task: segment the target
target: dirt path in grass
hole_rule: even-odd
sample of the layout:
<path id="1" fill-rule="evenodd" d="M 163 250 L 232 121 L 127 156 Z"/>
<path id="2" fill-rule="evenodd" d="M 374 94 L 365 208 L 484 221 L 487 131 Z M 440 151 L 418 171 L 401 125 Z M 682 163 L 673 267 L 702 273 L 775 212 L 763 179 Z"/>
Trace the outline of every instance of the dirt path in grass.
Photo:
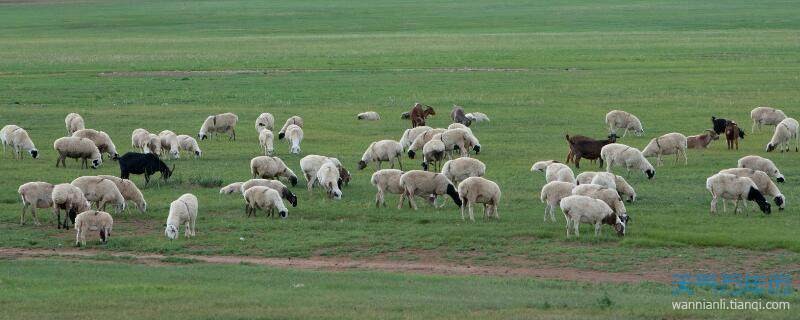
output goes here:
<path id="1" fill-rule="evenodd" d="M 224 256 L 172 255 L 125 252 L 109 252 L 100 250 L 67 248 L 57 250 L 13 248 L 0 248 L 0 259 L 18 259 L 41 258 L 56 256 L 66 258 L 91 258 L 98 255 L 110 256 L 127 259 L 134 263 L 157 264 L 165 264 L 167 258 L 184 258 L 206 263 L 229 264 L 238 264 L 242 263 L 275 267 L 335 271 L 358 270 L 367 270 L 429 274 L 454 275 L 512 276 L 562 280 L 571 280 L 595 283 L 636 283 L 644 281 L 667 283 L 671 282 L 671 274 L 662 272 L 630 273 L 616 273 L 582 270 L 571 268 L 538 267 L 528 268 L 514 268 L 461 265 L 433 262 L 380 260 L 355 260 L 340 258 L 275 258 Z"/>

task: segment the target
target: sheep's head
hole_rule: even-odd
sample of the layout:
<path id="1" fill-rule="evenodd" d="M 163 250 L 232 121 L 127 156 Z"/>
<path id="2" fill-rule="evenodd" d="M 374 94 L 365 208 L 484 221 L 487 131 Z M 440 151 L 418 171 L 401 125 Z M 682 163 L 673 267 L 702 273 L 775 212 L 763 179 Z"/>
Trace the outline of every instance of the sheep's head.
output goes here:
<path id="1" fill-rule="evenodd" d="M 475 154 L 479 154 L 481 150 L 481 146 L 479 145 L 475 145 L 473 148 L 473 150 L 477 153 Z"/>
<path id="2" fill-rule="evenodd" d="M 97 169 L 102 163 L 102 160 L 98 159 L 93 159 L 92 162 L 92 167 L 93 169 Z"/>
<path id="3" fill-rule="evenodd" d="M 773 143 L 768 143 L 766 147 L 766 152 L 772 152 L 776 147 L 776 145 L 771 144 Z"/>
<path id="4" fill-rule="evenodd" d="M 295 207 L 297 206 L 297 199 L 296 195 L 291 192 L 288 188 L 283 188 L 282 193 L 282 197 L 286 199 L 287 199 L 292 206 Z"/>
<path id="5" fill-rule="evenodd" d="M 408 155 L 410 159 L 414 159 L 415 157 L 415 151 L 413 150 L 409 150 L 408 153 Z"/>
<path id="6" fill-rule="evenodd" d="M 784 210 L 785 208 L 785 199 L 783 195 L 779 194 L 778 196 L 774 197 L 774 201 L 777 206 L 778 206 L 780 211 Z"/>
<path id="7" fill-rule="evenodd" d="M 361 170 L 362 170 L 367 167 L 367 165 L 366 161 L 362 160 L 361 159 L 358 163 L 358 169 Z"/>
<path id="8" fill-rule="evenodd" d="M 296 186 L 298 179 L 294 174 L 290 175 L 288 179 L 291 185 L 292 186 Z"/>
<path id="9" fill-rule="evenodd" d="M 457 191 L 455 187 L 452 183 L 449 183 L 447 187 L 446 192 L 453 200 L 456 205 L 460 207 L 462 206 L 462 202 L 458 192 Z"/>
<path id="10" fill-rule="evenodd" d="M 34 148 L 34 149 L 29 150 L 29 155 L 30 153 L 31 157 L 35 159 L 38 158 L 39 151 L 38 150 Z"/>
<path id="11" fill-rule="evenodd" d="M 780 183 L 786 182 L 785 181 L 785 177 L 776 170 L 775 169 L 774 173 L 776 177 L 776 181 Z"/>
<path id="12" fill-rule="evenodd" d="M 282 140 L 285 136 L 285 132 L 281 131 L 283 132 L 279 132 L 278 137 L 279 140 Z"/>
<path id="13" fill-rule="evenodd" d="M 766 200 L 761 192 L 756 188 L 751 186 L 747 196 L 747 200 L 756 202 L 758 204 L 761 211 L 766 214 L 771 214 L 771 206 Z"/>
<path id="14" fill-rule="evenodd" d="M 167 225 L 165 229 L 165 234 L 167 238 L 171 240 L 175 240 L 178 236 L 178 228 L 174 225 L 169 224 L 171 225 Z"/>
<path id="15" fill-rule="evenodd" d="M 199 134 L 198 132 L 198 137 L 201 141 L 204 140 L 208 139 L 208 135 L 204 132 L 200 132 Z"/>
<path id="16" fill-rule="evenodd" d="M 142 202 L 137 204 L 137 206 L 138 210 L 142 213 L 145 213 L 147 209 L 147 205 L 146 201 L 142 201 Z"/>
<path id="17" fill-rule="evenodd" d="M 615 133 L 611 133 L 607 138 L 609 143 L 616 143 L 618 137 Z"/>
<path id="18" fill-rule="evenodd" d="M 626 225 L 624 222 L 620 221 L 614 224 L 614 228 L 617 233 L 618 236 L 622 237 L 625 235 L 626 229 Z"/>
<path id="19" fill-rule="evenodd" d="M 655 170 L 653 169 L 649 169 L 645 170 L 645 173 L 648 177 L 648 179 L 652 179 L 653 178 L 655 174 Z"/>
<path id="20" fill-rule="evenodd" d="M 279 216 L 283 219 L 287 218 L 288 216 L 288 211 L 286 210 L 283 210 L 279 211 Z"/>

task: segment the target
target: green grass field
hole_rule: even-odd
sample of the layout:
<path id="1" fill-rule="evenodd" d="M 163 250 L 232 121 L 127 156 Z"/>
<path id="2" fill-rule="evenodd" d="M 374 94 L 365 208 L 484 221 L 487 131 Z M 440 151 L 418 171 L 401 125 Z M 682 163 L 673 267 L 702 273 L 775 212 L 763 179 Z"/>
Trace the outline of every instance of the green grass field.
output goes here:
<path id="1" fill-rule="evenodd" d="M 231 111 L 239 115 L 238 140 L 202 141 L 203 159 L 177 159 L 174 180 L 142 189 L 149 206 L 146 215 L 132 211 L 115 217 L 115 232 L 107 246 L 92 238 L 88 247 L 121 252 L 314 258 L 378 259 L 528 268 L 542 267 L 640 274 L 684 271 L 743 272 L 781 271 L 800 276 L 799 153 L 765 153 L 772 129 L 751 133 L 749 111 L 760 104 L 779 107 L 792 117 L 799 116 L 800 28 L 797 5 L 790 1 L 548 1 L 544 2 L 442 1 L 351 2 L 339 1 L 83 1 L 0 1 L 0 126 L 14 123 L 27 129 L 42 154 L 39 160 L 14 161 L 7 152 L 0 163 L 0 247 L 57 248 L 73 246 L 74 231 L 59 231 L 47 209 L 39 212 L 43 226 L 19 225 L 18 185 L 29 181 L 68 182 L 84 174 L 119 174 L 117 163 L 107 160 L 99 170 L 80 170 L 77 162 L 67 161 L 68 169 L 56 168 L 52 142 L 65 134 L 64 115 L 78 111 L 88 127 L 109 132 L 121 154 L 130 150 L 131 130 L 141 127 L 156 133 L 165 129 L 194 136 L 207 115 Z M 284 288 L 251 288 L 245 299 L 262 298 L 240 317 L 255 317 L 275 311 L 274 317 L 372 317 L 387 312 L 396 317 L 519 317 L 614 318 L 613 311 L 597 311 L 594 297 L 586 306 L 575 301 L 575 296 L 606 293 L 632 317 L 648 318 L 668 312 L 669 285 L 592 286 L 557 281 L 379 274 L 370 272 L 337 274 L 258 269 L 269 278 L 323 278 L 327 289 L 343 286 L 342 301 L 292 300 Z M 705 151 L 690 150 L 688 166 L 674 165 L 669 156 L 652 181 L 635 172 L 629 179 L 639 198 L 627 208 L 634 220 L 622 240 L 609 229 L 597 240 L 585 224 L 580 239 L 566 239 L 562 216 L 557 223 L 542 223 L 543 204 L 537 199 L 545 177 L 528 171 L 535 160 L 563 159 L 567 150 L 564 133 L 605 136 L 604 115 L 614 108 L 636 113 L 646 127 L 644 137 L 629 136 L 619 141 L 642 149 L 651 138 L 671 131 L 697 135 L 710 126 L 711 115 L 737 120 L 748 134 L 738 151 L 728 151 L 720 140 Z M 417 101 L 434 106 L 439 113 L 428 121 L 433 126 L 446 127 L 452 103 L 488 114 L 492 121 L 471 127 L 484 148 L 477 158 L 487 164 L 487 178 L 498 182 L 503 192 L 499 221 L 462 222 L 457 208 L 449 200 L 445 208 L 395 209 L 397 196 L 387 196 L 388 208 L 375 209 L 369 177 L 375 169 L 356 170 L 356 164 L 370 141 L 399 138 L 409 122 L 398 117 Z M 276 144 L 277 155 L 299 174 L 299 158 L 310 153 L 339 157 L 354 176 L 341 201 L 326 201 L 320 191 L 308 195 L 301 183 L 293 189 L 300 199 L 287 219 L 245 218 L 241 196 L 221 196 L 213 184 L 249 180 L 249 160 L 260 152 L 253 122 L 260 112 L 272 112 L 278 126 L 295 113 L 305 119 L 302 156 L 290 155 L 286 144 Z M 705 179 L 748 153 L 771 157 L 788 179 L 779 186 L 788 199 L 786 210 L 768 215 L 710 215 Z M 254 273 L 248 266 L 195 265 L 175 268 L 108 263 L 115 270 L 107 276 L 122 287 L 132 284 L 145 302 L 159 296 L 170 302 L 186 290 L 207 298 L 226 295 L 223 310 L 243 301 L 225 294 Z M 37 316 L 50 319 L 60 309 L 41 303 L 62 296 L 74 282 L 60 261 L 0 261 L 0 290 L 10 289 L 23 300 L 1 294 L 4 308 L 12 301 L 19 303 L 9 317 Z M 169 241 L 162 235 L 170 202 L 188 191 L 201 199 L 196 239 Z M 159 289 L 162 282 L 184 272 L 200 277 L 225 272 L 231 280 Z M 442 310 L 440 301 L 404 308 L 418 298 L 443 296 L 464 298 Z M 497 292 L 475 306 L 463 286 Z M 384 120 L 370 123 L 355 121 L 355 114 L 369 110 L 378 111 Z M 364 310 L 348 308 L 373 294 L 381 306 Z M 381 292 L 378 288 L 398 282 L 415 281 L 426 285 Z M 33 284 L 47 282 L 47 276 L 64 284 L 48 291 Z M 720 314 L 671 314 L 673 318 L 716 317 Z M 370 286 L 348 289 L 352 279 L 368 279 Z M 547 309 L 535 295 L 557 295 Z M 127 301 L 117 306 L 129 313 L 140 305 Z M 78 262 L 70 268 L 100 268 L 98 264 Z M 405 159 L 406 168 L 419 168 L 419 160 Z M 235 316 L 222 311 L 204 316 L 226 318 Z M 291 313 L 295 303 L 309 308 L 301 313 Z M 789 317 L 788 313 L 762 313 L 758 316 Z M 335 293 L 311 286 L 321 296 Z M 597 169 L 587 163 L 577 172 Z M 143 177 L 132 178 L 142 188 Z"/>

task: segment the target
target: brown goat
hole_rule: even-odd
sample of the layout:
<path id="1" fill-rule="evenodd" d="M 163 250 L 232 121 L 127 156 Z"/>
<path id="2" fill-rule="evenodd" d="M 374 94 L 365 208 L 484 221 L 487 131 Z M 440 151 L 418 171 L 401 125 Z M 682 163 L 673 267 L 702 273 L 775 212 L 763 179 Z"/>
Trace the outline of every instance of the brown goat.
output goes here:
<path id="1" fill-rule="evenodd" d="M 433 108 L 426 105 L 424 110 L 422 104 L 416 102 L 414 106 L 410 112 L 410 116 L 412 127 L 423 126 L 426 124 L 426 118 L 430 115 L 434 115 L 436 114 Z"/>
<path id="2" fill-rule="evenodd" d="M 699 135 L 689 136 L 687 138 L 687 147 L 694 149 L 703 149 L 707 148 L 710 143 L 714 140 L 719 140 L 719 135 L 711 129 L 706 129 L 704 133 Z"/>
<path id="3" fill-rule="evenodd" d="M 600 157 L 602 147 L 608 144 L 616 142 L 617 135 L 613 134 L 609 135 L 606 140 L 596 140 L 585 136 L 577 135 L 570 137 L 567 133 L 566 137 L 570 150 L 567 156 L 567 164 L 571 161 L 574 163 L 576 168 L 579 168 L 579 163 L 581 158 L 585 158 L 593 161 L 599 159 L 600 159 L 600 167 L 603 167 L 603 161 Z"/>
<path id="4" fill-rule="evenodd" d="M 740 135 L 740 130 L 737 124 L 732 121 L 728 121 L 725 128 L 725 134 L 726 136 L 728 149 L 733 149 L 738 150 L 738 142 Z"/>

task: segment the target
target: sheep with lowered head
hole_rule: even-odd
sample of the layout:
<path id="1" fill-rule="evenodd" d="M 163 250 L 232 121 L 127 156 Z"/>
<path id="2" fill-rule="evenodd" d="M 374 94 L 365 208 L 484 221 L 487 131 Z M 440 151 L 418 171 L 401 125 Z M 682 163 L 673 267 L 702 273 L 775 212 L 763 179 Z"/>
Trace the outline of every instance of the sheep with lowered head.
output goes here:
<path id="1" fill-rule="evenodd" d="M 719 198 L 722 198 L 723 206 L 723 212 L 726 212 L 726 208 L 725 199 L 735 201 L 735 212 L 739 212 L 739 200 L 752 201 L 756 202 L 763 213 L 767 214 L 771 214 L 771 207 L 764 197 L 762 193 L 757 187 L 753 180 L 747 177 L 740 177 L 732 174 L 724 173 L 718 173 L 708 178 L 706 184 L 706 189 L 712 194 L 712 198 L 710 211 L 712 214 L 716 212 L 717 203 Z"/>
<path id="2" fill-rule="evenodd" d="M 615 174 L 615 179 L 614 183 L 616 187 L 617 192 L 622 196 L 627 197 L 627 203 L 635 202 L 636 197 L 636 193 L 633 187 L 621 176 Z M 576 180 L 578 185 L 585 184 L 590 184 L 598 173 L 598 172 L 587 171 L 577 175 Z"/>
<path id="3" fill-rule="evenodd" d="M 219 193 L 222 194 L 226 194 L 241 193 L 241 187 L 244 182 L 235 182 L 230 184 L 229 184 L 221 188 Z"/>
<path id="4" fill-rule="evenodd" d="M 547 222 L 548 211 L 551 219 L 554 223 L 556 220 L 554 214 L 555 208 L 559 206 L 561 199 L 571 195 L 572 194 L 572 190 L 575 186 L 574 183 L 559 181 L 553 181 L 544 185 L 540 193 L 540 199 L 542 203 L 546 203 L 543 221 Z"/>
<path id="5" fill-rule="evenodd" d="M 419 170 L 412 170 L 402 174 L 400 178 L 400 186 L 405 190 L 403 196 L 407 197 L 413 209 L 417 211 L 417 206 L 414 200 L 414 196 L 434 196 L 430 198 L 435 205 L 435 196 L 446 194 L 452 198 L 456 205 L 460 207 L 462 203 L 456 188 L 451 181 L 441 174 Z M 402 208 L 402 198 L 399 207 Z"/>
<path id="6" fill-rule="evenodd" d="M 83 192 L 77 187 L 67 183 L 63 183 L 54 186 L 51 195 L 52 205 L 54 214 L 57 218 L 58 228 L 68 229 L 67 218 L 74 224 L 77 214 L 90 209 L 90 205 L 84 196 Z M 61 210 L 65 210 L 65 216 L 62 224 L 61 215 Z"/>
<path id="7" fill-rule="evenodd" d="M 76 233 L 76 246 L 80 245 L 85 246 L 86 244 L 86 234 L 92 231 L 99 231 L 99 235 L 102 243 L 107 243 L 113 228 L 113 217 L 108 213 L 103 211 L 89 210 L 81 213 L 76 216 L 74 226 Z"/>
<path id="8" fill-rule="evenodd" d="M 53 145 L 55 150 L 59 155 L 56 165 L 57 168 L 60 162 L 65 167 L 65 159 L 68 158 L 81 159 L 82 168 L 88 168 L 88 160 L 90 159 L 92 164 L 91 167 L 95 169 L 101 165 L 102 161 L 100 152 L 93 141 L 85 138 L 71 137 L 63 137 L 56 140 Z"/>
<path id="9" fill-rule="evenodd" d="M 380 117 L 378 113 L 373 111 L 369 111 L 367 112 L 363 112 L 358 114 L 357 117 L 358 120 L 362 120 L 375 121 L 380 120 Z"/>
<path id="10" fill-rule="evenodd" d="M 626 224 L 613 211 L 604 201 L 590 197 L 581 195 L 572 195 L 561 199 L 560 206 L 566 219 L 566 227 L 567 237 L 570 237 L 570 229 L 573 229 L 575 237 L 579 237 L 579 223 L 593 224 L 595 227 L 595 237 L 600 235 L 602 225 L 605 224 L 613 226 L 618 236 L 624 236 L 626 232 Z"/>
<path id="11" fill-rule="evenodd" d="M 688 160 L 686 152 L 687 146 L 687 137 L 682 134 L 673 132 L 652 139 L 642 152 L 643 156 L 647 157 L 656 156 L 657 158 L 657 166 L 663 165 L 662 156 L 665 155 L 676 154 L 676 164 L 680 155 L 683 155 L 685 161 L 685 165 L 688 164 Z"/>
<path id="12" fill-rule="evenodd" d="M 215 115 L 208 116 L 202 125 L 197 136 L 202 140 L 204 140 L 215 134 L 227 133 L 229 136 L 229 140 L 235 140 L 236 136 L 235 131 L 235 127 L 238 121 L 238 116 L 232 113 L 224 113 Z"/>
<path id="13" fill-rule="evenodd" d="M 272 130 L 274 129 L 274 116 L 270 113 L 261 113 L 257 118 L 255 122 L 255 127 L 256 131 L 260 133 L 263 129 Z"/>
<path id="14" fill-rule="evenodd" d="M 277 180 L 265 179 L 251 179 L 241 184 L 239 192 L 243 194 L 246 190 L 255 186 L 261 186 L 268 187 L 277 191 L 278 191 L 282 198 L 288 201 L 293 207 L 297 207 L 297 198 L 295 194 L 291 192 L 289 188 L 281 182 Z"/>
<path id="15" fill-rule="evenodd" d="M 478 159 L 463 157 L 446 161 L 442 167 L 441 173 L 454 183 L 458 183 L 469 177 L 482 177 L 485 173 L 486 169 L 486 165 Z"/>
<path id="16" fill-rule="evenodd" d="M 307 182 L 307 190 L 311 193 L 314 183 L 318 182 L 317 181 L 317 173 L 324 163 L 331 161 L 339 168 L 343 168 L 341 162 L 336 158 L 319 155 L 307 155 L 300 160 L 300 166 L 304 176 Z"/>
<path id="17" fill-rule="evenodd" d="M 442 160 L 443 160 L 446 152 L 444 143 L 438 137 L 438 133 L 434 138 L 427 142 L 423 147 L 423 159 L 422 166 L 423 170 L 427 171 L 430 165 L 433 164 L 433 170 L 436 171 L 438 170 Z"/>
<path id="18" fill-rule="evenodd" d="M 477 123 L 482 122 L 488 122 L 490 121 L 489 117 L 485 114 L 480 112 L 472 112 L 466 114 L 465 117 Z"/>
<path id="19" fill-rule="evenodd" d="M 76 131 L 81 130 L 85 128 L 84 120 L 79 114 L 75 113 L 69 113 L 65 118 L 65 123 L 67 131 L 67 135 L 70 136 Z"/>
<path id="20" fill-rule="evenodd" d="M 444 132 L 448 129 L 439 128 L 428 130 L 418 135 L 409 146 L 407 149 L 407 151 L 409 158 L 414 159 L 417 150 L 421 150 L 424 146 L 424 144 L 431 140 L 433 136 Z"/>
<path id="21" fill-rule="evenodd" d="M 557 161 L 551 160 L 547 160 L 536 162 L 531 168 L 531 172 L 538 171 L 545 173 L 546 182 L 557 181 L 569 182 L 575 184 L 575 179 L 574 174 L 570 168 L 564 164 Z"/>
<path id="22" fill-rule="evenodd" d="M 142 213 L 146 213 L 147 205 L 142 193 L 136 185 L 131 180 L 109 175 L 98 175 L 97 177 L 103 178 L 111 181 L 115 184 L 125 200 L 127 201 L 131 201 L 135 204 L 137 209 Z"/>
<path id="23" fill-rule="evenodd" d="M 773 197 L 773 201 L 779 208 L 779 210 L 784 210 L 786 201 L 785 197 L 781 192 L 777 186 L 765 172 L 759 170 L 755 170 L 747 168 L 732 168 L 721 170 L 720 173 L 732 174 L 737 176 L 750 178 L 755 184 L 759 191 L 764 195 Z"/>
<path id="24" fill-rule="evenodd" d="M 341 187 L 342 183 L 342 180 L 339 173 L 339 169 L 334 161 L 329 160 L 322 164 L 316 175 L 318 183 L 322 186 L 329 198 L 337 200 L 341 199 L 342 195 Z"/>
<path id="25" fill-rule="evenodd" d="M 461 210 L 462 220 L 465 220 L 464 207 L 468 208 L 470 220 L 475 222 L 472 205 L 476 203 L 480 203 L 484 204 L 484 217 L 499 219 L 499 215 L 497 209 L 501 196 L 501 191 L 497 183 L 482 177 L 470 177 L 458 183 L 458 193 L 462 201 Z"/>
<path id="26" fill-rule="evenodd" d="M 269 179 L 282 177 L 288 180 L 293 187 L 297 184 L 297 178 L 293 171 L 289 168 L 286 165 L 280 158 L 268 156 L 259 156 L 252 159 L 250 163 L 251 173 L 253 178 L 260 178 Z"/>
<path id="27" fill-rule="evenodd" d="M 266 212 L 269 217 L 273 214 L 275 209 L 277 209 L 280 217 L 285 219 L 288 215 L 288 209 L 283 202 L 278 192 L 274 189 L 263 186 L 254 186 L 244 191 L 243 196 L 246 203 L 246 216 L 255 215 L 255 210 L 260 209 Z"/>
<path id="28" fill-rule="evenodd" d="M 161 153 L 169 153 L 173 159 L 178 159 L 180 155 L 180 151 L 177 139 L 177 135 L 173 132 L 169 130 L 163 130 L 158 134 L 161 144 Z"/>
<path id="29" fill-rule="evenodd" d="M 617 186 L 616 185 L 616 175 L 612 173 L 608 172 L 597 172 L 594 176 L 589 184 L 594 184 L 603 186 L 611 189 L 616 190 Z"/>
<path id="30" fill-rule="evenodd" d="M 25 129 L 15 125 L 7 125 L 0 130 L 0 142 L 3 144 L 4 154 L 6 145 L 12 146 L 15 160 L 17 157 L 21 160 L 23 157 L 22 151 L 24 150 L 28 152 L 34 159 L 38 158 L 39 151 L 35 146 Z"/>
<path id="31" fill-rule="evenodd" d="M 114 144 L 109 135 L 105 132 L 92 129 L 83 129 L 75 132 L 71 135 L 74 137 L 86 138 L 92 140 L 102 154 L 104 152 L 108 154 L 111 159 L 117 159 L 119 155 Z"/>
<path id="32" fill-rule="evenodd" d="M 447 128 L 448 130 L 455 129 L 462 129 L 466 130 L 471 134 L 472 134 L 472 130 L 468 127 L 460 123 L 456 123 L 458 122 L 454 123 L 451 123 Z"/>
<path id="33" fill-rule="evenodd" d="M 623 144 L 614 143 L 604 146 L 601 150 L 601 157 L 606 164 L 606 171 L 610 173 L 613 166 L 624 166 L 629 174 L 631 169 L 639 169 L 648 176 L 648 179 L 652 179 L 655 174 L 655 170 L 649 162 L 638 149 Z"/>
<path id="34" fill-rule="evenodd" d="M 765 158 L 755 155 L 751 155 L 740 158 L 737 163 L 737 167 L 742 168 L 748 168 L 762 171 L 771 177 L 776 178 L 777 182 L 781 183 L 785 182 L 785 178 L 783 174 L 779 171 L 775 164 L 769 159 Z"/>
<path id="35" fill-rule="evenodd" d="M 771 140 L 766 147 L 766 151 L 770 152 L 780 147 L 781 152 L 788 152 L 790 148 L 790 143 L 793 138 L 795 141 L 796 153 L 798 150 L 798 144 L 800 144 L 800 132 L 797 131 L 800 129 L 800 123 L 796 120 L 792 118 L 784 118 L 776 127 Z"/>
<path id="36" fill-rule="evenodd" d="M 606 114 L 605 121 L 609 129 L 610 134 L 616 134 L 618 129 L 624 129 L 622 136 L 623 138 L 630 129 L 636 136 L 641 136 L 643 133 L 643 128 L 639 118 L 627 112 L 619 110 L 613 110 Z"/>
<path id="37" fill-rule="evenodd" d="M 381 141 L 372 142 L 366 150 L 358 164 L 359 170 L 366 168 L 370 162 L 376 162 L 377 171 L 381 169 L 381 165 L 383 161 L 388 161 L 393 169 L 395 160 L 402 171 L 402 156 L 403 150 L 402 146 L 399 142 L 392 140 L 379 140 Z"/>
<path id="38" fill-rule="evenodd" d="M 371 184 L 376 187 L 377 191 L 375 199 L 376 207 L 380 207 L 381 205 L 386 206 L 385 201 L 385 193 L 399 194 L 403 195 L 404 190 L 400 183 L 400 178 L 403 173 L 403 171 L 395 169 L 382 169 L 373 173 L 370 180 Z M 402 195 L 399 201 L 403 201 Z M 401 204 L 398 204 L 399 209 Z"/>
<path id="39" fill-rule="evenodd" d="M 111 180 L 96 176 L 83 176 L 77 178 L 70 183 L 77 187 L 83 192 L 84 196 L 88 201 L 93 202 L 99 210 L 105 211 L 107 204 L 112 203 L 116 208 L 116 213 L 121 213 L 125 208 L 125 200 L 115 183 Z"/>
<path id="40" fill-rule="evenodd" d="M 186 135 L 178 135 L 176 138 L 177 143 L 180 151 L 185 151 L 192 154 L 193 158 L 198 158 L 202 156 L 202 152 L 196 139 L 190 136 Z"/>
<path id="41" fill-rule="evenodd" d="M 301 150 L 300 147 L 300 143 L 302 142 L 304 134 L 302 128 L 296 125 L 289 125 L 285 131 L 285 137 L 287 138 L 287 142 L 291 145 L 290 148 L 290 152 L 293 154 L 300 154 Z"/>
<path id="42" fill-rule="evenodd" d="M 289 118 L 288 118 L 279 132 L 278 135 L 279 140 L 281 140 L 284 138 L 286 131 L 290 125 L 294 125 L 298 126 L 302 128 L 304 124 L 304 119 L 298 116 L 293 116 Z"/>
<path id="43" fill-rule="evenodd" d="M 469 157 L 469 150 L 473 149 L 478 155 L 481 150 L 481 146 L 478 140 L 471 132 L 466 129 L 457 128 L 455 129 L 450 129 L 442 132 L 441 140 L 445 145 L 445 150 L 453 150 L 457 148 L 460 150 L 462 157 Z"/>
<path id="44" fill-rule="evenodd" d="M 769 107 L 765 107 L 757 107 L 752 110 L 750 114 L 753 121 L 753 125 L 752 132 L 756 132 L 756 129 L 760 130 L 763 125 L 776 125 L 782 121 L 787 117 L 785 113 L 781 110 Z"/>
<path id="45" fill-rule="evenodd" d="M 604 201 L 614 212 L 621 220 L 627 224 L 629 219 L 626 208 L 619 194 L 615 190 L 602 185 L 594 184 L 583 184 L 575 187 L 572 191 L 572 195 L 582 195 L 587 196 Z"/>
<path id="46" fill-rule="evenodd" d="M 259 132 L 259 145 L 263 150 L 265 155 L 272 155 L 274 152 L 274 136 L 272 131 L 268 129 L 264 128 Z"/>
<path id="47" fill-rule="evenodd" d="M 184 232 L 185 237 L 192 237 L 196 235 L 196 222 L 199 206 L 197 197 L 190 193 L 186 193 L 170 203 L 170 207 L 165 229 L 165 234 L 168 239 L 173 240 L 177 239 L 179 235 L 179 229 L 181 225 L 185 225 Z"/>
<path id="48" fill-rule="evenodd" d="M 30 208 L 31 213 L 35 225 L 40 225 L 40 224 L 36 215 L 36 209 L 43 209 L 52 207 L 52 191 L 54 187 L 51 183 L 36 181 L 38 182 L 29 182 L 21 185 L 18 189 L 18 194 L 19 194 L 23 205 L 20 220 L 20 225 L 24 224 L 26 209 Z"/>
<path id="49" fill-rule="evenodd" d="M 402 146 L 404 150 L 410 146 L 418 136 L 432 129 L 431 127 L 427 126 L 419 126 L 414 128 L 408 129 L 405 130 L 399 141 Z"/>

